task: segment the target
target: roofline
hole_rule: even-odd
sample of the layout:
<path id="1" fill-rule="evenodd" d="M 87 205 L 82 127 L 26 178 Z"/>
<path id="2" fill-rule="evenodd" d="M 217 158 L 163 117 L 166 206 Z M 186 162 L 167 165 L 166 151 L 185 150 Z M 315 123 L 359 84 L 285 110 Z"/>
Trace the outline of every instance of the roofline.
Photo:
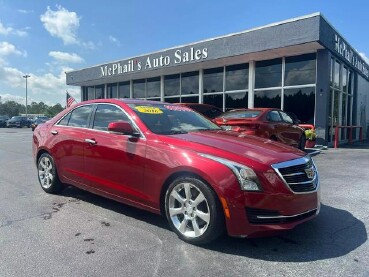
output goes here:
<path id="1" fill-rule="evenodd" d="M 189 43 L 163 49 L 156 51 L 143 54 L 137 56 L 133 56 L 113 61 L 105 63 L 103 63 L 80 69 L 65 72 L 67 73 L 71 73 L 79 71 L 84 69 L 88 69 L 101 66 L 106 64 L 109 63 L 115 63 L 123 60 L 127 60 L 140 57 L 151 55 L 170 50 L 200 43 L 202 43 L 216 40 L 242 34 L 259 30 L 284 24 L 302 20 L 314 17 L 319 16 L 323 17 L 327 22 L 327 23 L 333 27 L 325 17 L 319 12 L 314 13 L 281 21 L 257 27 L 250 29 L 221 36 L 219 36 L 212 38 Z"/>

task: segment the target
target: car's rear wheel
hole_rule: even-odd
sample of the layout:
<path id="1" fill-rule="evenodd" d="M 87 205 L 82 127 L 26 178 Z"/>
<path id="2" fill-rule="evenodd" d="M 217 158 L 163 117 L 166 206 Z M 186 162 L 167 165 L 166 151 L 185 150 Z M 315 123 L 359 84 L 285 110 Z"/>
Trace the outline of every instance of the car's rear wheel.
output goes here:
<path id="1" fill-rule="evenodd" d="M 225 231 L 224 218 L 221 206 L 215 193 L 210 187 L 197 178 L 191 177 L 179 177 L 169 185 L 165 199 L 165 212 L 170 225 L 179 238 L 189 243 L 196 244 L 203 244 L 211 242 L 220 236 Z"/>
<path id="2" fill-rule="evenodd" d="M 306 138 L 304 134 L 303 134 L 300 139 L 298 147 L 299 149 L 304 151 L 305 150 Z"/>
<path id="3" fill-rule="evenodd" d="M 39 157 L 37 165 L 38 173 L 38 178 L 41 186 L 44 191 L 48 193 L 57 193 L 61 191 L 64 187 L 62 183 L 60 181 L 58 177 L 57 170 L 53 159 L 52 156 L 47 153 L 44 153 Z"/>

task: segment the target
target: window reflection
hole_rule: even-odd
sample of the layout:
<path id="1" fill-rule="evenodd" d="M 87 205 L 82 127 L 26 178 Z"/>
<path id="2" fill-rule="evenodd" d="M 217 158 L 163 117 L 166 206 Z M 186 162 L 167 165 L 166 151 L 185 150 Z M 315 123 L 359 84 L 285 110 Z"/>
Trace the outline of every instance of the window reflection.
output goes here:
<path id="1" fill-rule="evenodd" d="M 173 75 L 169 75 L 165 76 L 164 81 L 164 95 L 167 96 L 172 96 L 179 95 L 180 93 L 180 76 L 179 74 L 175 74 Z"/>
<path id="2" fill-rule="evenodd" d="M 277 87 L 281 86 L 282 74 L 282 60 L 280 59 L 275 59 L 271 60 L 263 61 L 256 62 L 255 67 L 255 88 Z"/>
<path id="3" fill-rule="evenodd" d="M 95 86 L 95 99 L 103 99 L 104 97 L 104 85 L 99 85 L 101 86 Z"/>
<path id="4" fill-rule="evenodd" d="M 208 69 L 204 70 L 203 83 L 204 94 L 205 93 L 218 92 L 222 92 L 223 90 L 223 78 L 224 68 L 222 67 L 218 67 L 220 68 L 216 68 Z"/>
<path id="5" fill-rule="evenodd" d="M 147 85 L 146 83 L 147 89 L 147 98 L 154 97 L 160 97 L 160 77 L 154 77 L 156 78 L 151 78 L 147 79 Z"/>
<path id="6" fill-rule="evenodd" d="M 181 103 L 199 103 L 199 97 L 197 96 L 182 96 L 181 99 Z"/>
<path id="7" fill-rule="evenodd" d="M 204 95 L 203 98 L 203 103 L 212 105 L 217 107 L 223 109 L 223 94 L 217 94 L 213 95 Z"/>
<path id="8" fill-rule="evenodd" d="M 124 113 L 124 112 L 117 107 L 112 105 L 104 104 L 99 104 L 95 114 L 93 126 L 93 129 L 102 130 L 108 131 L 108 125 L 110 122 L 122 120 L 128 120 L 128 118 Z"/>
<path id="9" fill-rule="evenodd" d="M 133 98 L 144 98 L 146 97 L 145 92 L 145 79 L 142 79 L 138 80 L 134 80 L 133 83 Z"/>
<path id="10" fill-rule="evenodd" d="M 121 98 L 130 98 L 130 82 L 128 81 L 126 82 L 122 82 L 118 84 L 118 97 Z"/>
<path id="11" fill-rule="evenodd" d="M 304 88 L 284 89 L 284 111 L 291 112 L 296 115 L 299 120 L 303 123 L 314 124 L 315 94 L 315 90 L 314 86 L 309 88 Z"/>
<path id="12" fill-rule="evenodd" d="M 289 86 L 296 85 L 311 84 L 315 84 L 316 68 L 316 62 L 315 53 L 313 54 L 309 54 L 297 56 L 289 57 L 286 58 L 285 71 L 285 84 L 283 85 Z"/>
<path id="13" fill-rule="evenodd" d="M 281 90 L 261 90 L 259 91 L 255 91 L 254 100 L 254 107 L 258 107 L 275 108 L 281 108 Z"/>
<path id="14" fill-rule="evenodd" d="M 88 119 L 89 116 L 92 109 L 92 105 L 87 105 L 89 106 L 85 106 L 79 107 L 73 110 L 68 123 L 68 126 L 79 127 L 87 127 Z"/>
<path id="15" fill-rule="evenodd" d="M 225 102 L 227 109 L 248 108 L 248 93 L 246 92 L 241 92 L 239 93 L 227 93 L 225 97 Z"/>
<path id="16" fill-rule="evenodd" d="M 199 92 L 199 72 L 197 71 L 193 72 L 191 72 L 183 73 L 181 76 L 181 95 L 192 94 L 198 94 Z"/>
<path id="17" fill-rule="evenodd" d="M 236 65 L 226 66 L 226 91 L 239 90 L 244 90 L 248 88 L 248 64 L 240 64 Z"/>
<path id="18" fill-rule="evenodd" d="M 117 98 L 118 96 L 118 88 L 117 83 L 112 83 L 114 84 L 108 84 L 107 87 L 107 98 Z"/>

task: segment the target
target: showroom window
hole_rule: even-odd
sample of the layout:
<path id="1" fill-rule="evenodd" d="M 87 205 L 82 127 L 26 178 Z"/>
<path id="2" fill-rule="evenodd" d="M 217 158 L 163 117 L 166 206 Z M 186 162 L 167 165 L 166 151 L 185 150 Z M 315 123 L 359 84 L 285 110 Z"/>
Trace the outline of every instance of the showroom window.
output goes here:
<path id="1" fill-rule="evenodd" d="M 190 72 L 182 73 L 181 76 L 181 95 L 199 94 L 199 72 L 197 71 L 193 71 L 195 72 Z"/>
<path id="2" fill-rule="evenodd" d="M 310 124 L 314 124 L 315 97 L 315 87 L 305 87 L 301 88 L 294 88 L 284 89 L 284 109 L 286 112 L 290 112 L 294 114 L 301 122 Z"/>
<path id="3" fill-rule="evenodd" d="M 225 76 L 226 84 L 226 91 L 243 90 L 249 89 L 248 88 L 248 74 L 249 68 L 248 64 L 239 64 L 235 65 L 227 66 L 225 71 L 226 77 Z"/>
<path id="4" fill-rule="evenodd" d="M 274 60 L 260 61 L 255 63 L 255 88 L 281 87 L 282 75 L 282 59 L 272 59 Z"/>
<path id="5" fill-rule="evenodd" d="M 172 75 L 168 75 L 164 77 L 164 96 L 176 96 L 180 95 L 180 76 L 179 74 L 176 74 Z"/>
<path id="6" fill-rule="evenodd" d="M 108 84 L 107 87 L 107 98 L 117 98 L 118 96 L 118 87 L 117 83 L 111 83 L 113 84 Z"/>
<path id="7" fill-rule="evenodd" d="M 218 68 L 206 69 L 204 70 L 203 79 L 203 88 L 204 94 L 216 92 L 223 92 L 223 78 L 224 70 L 223 66 Z"/>
<path id="8" fill-rule="evenodd" d="M 301 85 L 310 84 L 315 84 L 316 80 L 316 53 L 312 54 L 308 54 L 297 56 L 290 57 L 286 57 L 285 62 L 285 76 L 284 85 L 287 86 Z"/>
<path id="9" fill-rule="evenodd" d="M 160 100 L 160 77 L 154 77 L 156 78 L 151 78 L 147 79 L 146 88 L 147 92 L 146 94 L 147 98 L 159 98 Z"/>
<path id="10" fill-rule="evenodd" d="M 254 107 L 275 108 L 281 108 L 281 90 L 279 89 L 275 89 L 271 90 L 259 90 L 254 92 Z"/>
<path id="11" fill-rule="evenodd" d="M 139 80 L 134 80 L 133 83 L 133 93 L 132 91 L 133 98 L 144 98 L 146 97 L 145 92 L 146 83 L 145 85 L 145 79 L 141 79 Z"/>
<path id="12" fill-rule="evenodd" d="M 130 82 L 128 81 L 124 82 L 120 82 L 118 85 L 118 98 L 130 98 Z"/>

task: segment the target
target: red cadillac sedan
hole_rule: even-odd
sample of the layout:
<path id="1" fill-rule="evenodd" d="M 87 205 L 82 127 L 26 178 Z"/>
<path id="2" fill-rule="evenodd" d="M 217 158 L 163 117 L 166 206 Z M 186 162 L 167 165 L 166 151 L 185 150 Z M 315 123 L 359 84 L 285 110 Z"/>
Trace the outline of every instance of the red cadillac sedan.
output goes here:
<path id="1" fill-rule="evenodd" d="M 226 129 L 230 129 L 241 133 L 258 136 L 281 142 L 282 143 L 304 150 L 306 141 L 304 128 L 299 127 L 289 115 L 280 109 L 270 108 L 256 108 L 252 109 L 237 109 L 226 112 L 213 120 L 218 125 Z"/>
<path id="2" fill-rule="evenodd" d="M 315 217 L 320 211 L 320 195 L 318 171 L 311 157 L 297 149 L 254 136 L 249 136 L 231 131 L 226 131 L 199 114 L 186 107 L 167 103 L 129 99 L 101 99 L 82 102 L 65 110 L 49 121 L 36 127 L 33 136 L 33 153 L 38 171 L 38 178 L 43 190 L 48 193 L 58 193 L 68 184 L 143 209 L 166 216 L 173 231 L 184 241 L 195 244 L 207 243 L 217 238 L 225 231 L 231 236 L 248 237 L 267 235 L 292 228 L 299 224 Z"/>

